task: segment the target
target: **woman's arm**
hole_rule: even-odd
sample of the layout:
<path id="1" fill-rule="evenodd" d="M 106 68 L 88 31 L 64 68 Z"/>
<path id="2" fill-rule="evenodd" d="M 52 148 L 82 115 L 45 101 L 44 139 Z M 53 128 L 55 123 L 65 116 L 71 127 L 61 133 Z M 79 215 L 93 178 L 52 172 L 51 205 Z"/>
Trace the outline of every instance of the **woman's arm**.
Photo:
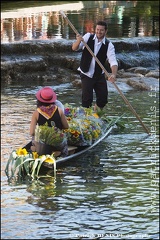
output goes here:
<path id="1" fill-rule="evenodd" d="M 58 109 L 61 119 L 63 127 L 63 129 L 65 129 L 69 128 L 69 127 L 66 117 L 63 112 L 61 108 L 58 107 Z"/>
<path id="2" fill-rule="evenodd" d="M 39 114 L 37 110 L 35 111 L 34 111 L 31 119 L 30 128 L 30 135 L 33 136 L 35 135 L 35 129 L 36 127 Z"/>

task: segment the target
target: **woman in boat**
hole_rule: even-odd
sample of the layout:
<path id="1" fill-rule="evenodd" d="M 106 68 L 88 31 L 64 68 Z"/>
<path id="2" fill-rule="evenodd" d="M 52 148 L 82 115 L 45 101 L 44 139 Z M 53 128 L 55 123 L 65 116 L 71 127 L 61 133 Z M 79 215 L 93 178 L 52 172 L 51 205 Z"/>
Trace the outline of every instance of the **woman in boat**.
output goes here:
<path id="1" fill-rule="evenodd" d="M 37 103 L 37 109 L 33 112 L 30 127 L 30 135 L 33 137 L 35 133 L 35 129 L 37 124 L 39 125 L 43 125 L 47 122 L 49 127 L 54 126 L 60 129 L 67 129 L 69 126 L 67 120 L 65 116 L 62 108 L 58 107 L 55 103 L 57 99 L 56 93 L 54 92 L 52 88 L 49 87 L 45 87 L 41 89 L 36 93 Z"/>
<path id="2" fill-rule="evenodd" d="M 62 129 L 66 129 L 70 127 L 69 126 L 65 115 L 64 114 L 64 109 L 62 109 L 63 106 L 61 102 L 57 100 L 57 98 L 56 94 L 51 87 L 45 87 L 41 89 L 36 93 L 37 103 L 37 109 L 33 112 L 30 125 L 30 134 L 32 137 L 32 143 L 34 146 L 34 140 L 35 130 L 37 123 L 40 127 L 40 125 L 44 125 L 46 122 L 50 127 L 54 126 L 62 130 Z M 34 150 L 33 148 L 30 149 Z"/>

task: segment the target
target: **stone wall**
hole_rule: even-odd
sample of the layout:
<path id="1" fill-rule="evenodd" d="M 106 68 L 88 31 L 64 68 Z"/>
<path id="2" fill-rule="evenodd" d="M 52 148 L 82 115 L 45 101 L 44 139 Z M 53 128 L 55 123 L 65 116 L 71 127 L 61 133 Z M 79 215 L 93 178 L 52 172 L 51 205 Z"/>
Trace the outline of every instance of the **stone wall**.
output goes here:
<path id="1" fill-rule="evenodd" d="M 81 55 L 81 51 L 77 52 L 73 52 L 71 47 L 73 42 L 72 40 L 67 40 L 62 39 L 58 40 L 50 40 L 52 41 L 45 40 L 28 41 L 21 43 L 17 43 L 1 44 L 1 82 L 7 84 L 17 84 L 21 83 L 25 81 L 33 83 L 38 84 L 43 81 L 49 82 L 54 80 L 54 84 L 70 82 L 74 82 L 79 80 L 79 73 L 77 69 L 79 65 Z M 128 69 L 141 67 L 146 68 L 151 71 L 155 70 L 157 71 L 159 64 L 159 38 L 149 38 L 113 39 L 111 40 L 115 47 L 116 53 L 117 58 L 119 63 L 119 73 L 121 73 L 128 70 Z M 109 71 L 109 68 L 106 69 Z"/>

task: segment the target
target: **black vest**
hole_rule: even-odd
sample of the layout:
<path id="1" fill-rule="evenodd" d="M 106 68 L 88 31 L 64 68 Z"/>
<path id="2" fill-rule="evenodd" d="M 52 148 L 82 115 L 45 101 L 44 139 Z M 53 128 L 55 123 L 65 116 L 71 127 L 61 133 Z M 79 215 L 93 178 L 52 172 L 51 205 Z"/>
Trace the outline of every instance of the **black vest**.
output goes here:
<path id="1" fill-rule="evenodd" d="M 40 125 L 44 125 L 47 121 L 49 127 L 55 126 L 60 129 L 61 129 L 63 128 L 60 115 L 58 109 L 59 108 L 57 108 L 54 114 L 50 119 L 46 119 L 43 115 L 39 113 L 39 117 L 37 122 L 39 126 Z"/>
<path id="2" fill-rule="evenodd" d="M 84 73 L 89 71 L 90 64 L 93 56 L 91 54 L 87 49 L 86 46 L 83 51 L 80 63 L 80 67 L 81 69 Z M 106 37 L 105 42 L 105 44 L 102 43 L 102 45 L 98 52 L 96 56 L 99 60 L 104 67 L 104 65 L 107 57 L 106 56 L 106 55 L 108 48 L 109 41 Z M 88 40 L 87 45 L 89 46 L 93 53 L 94 53 L 94 39 L 93 41 L 94 34 L 91 34 Z M 95 75 L 97 76 L 101 74 L 102 73 L 102 69 L 101 68 L 96 61 L 95 68 Z"/>

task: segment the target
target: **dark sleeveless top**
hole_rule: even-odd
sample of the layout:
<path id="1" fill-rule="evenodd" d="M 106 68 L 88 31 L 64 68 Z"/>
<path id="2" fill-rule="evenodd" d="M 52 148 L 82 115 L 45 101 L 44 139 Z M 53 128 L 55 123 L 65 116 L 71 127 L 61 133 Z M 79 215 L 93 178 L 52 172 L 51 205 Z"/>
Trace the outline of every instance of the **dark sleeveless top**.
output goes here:
<path id="1" fill-rule="evenodd" d="M 60 115 L 58 109 L 58 108 L 59 107 L 55 106 L 56 109 L 54 113 L 51 117 L 51 118 L 48 119 L 45 117 L 39 112 L 39 116 L 38 121 L 37 120 L 38 125 L 43 125 L 47 122 L 50 127 L 54 126 L 60 129 L 64 129 L 63 128 Z"/>
<path id="2" fill-rule="evenodd" d="M 86 46 L 83 51 L 80 63 L 80 67 L 81 69 L 84 73 L 89 71 L 90 64 L 93 56 L 90 53 L 87 49 Z M 105 42 L 105 44 L 102 43 L 102 45 L 99 50 L 96 56 L 99 60 L 104 67 L 104 65 L 107 57 L 106 55 L 108 48 L 109 41 L 106 37 Z M 88 40 L 87 44 L 94 53 L 94 41 L 93 39 L 95 34 L 91 34 Z M 100 75 L 102 72 L 102 70 L 100 66 L 99 66 L 96 61 L 95 68 L 95 73 L 96 75 Z"/>

